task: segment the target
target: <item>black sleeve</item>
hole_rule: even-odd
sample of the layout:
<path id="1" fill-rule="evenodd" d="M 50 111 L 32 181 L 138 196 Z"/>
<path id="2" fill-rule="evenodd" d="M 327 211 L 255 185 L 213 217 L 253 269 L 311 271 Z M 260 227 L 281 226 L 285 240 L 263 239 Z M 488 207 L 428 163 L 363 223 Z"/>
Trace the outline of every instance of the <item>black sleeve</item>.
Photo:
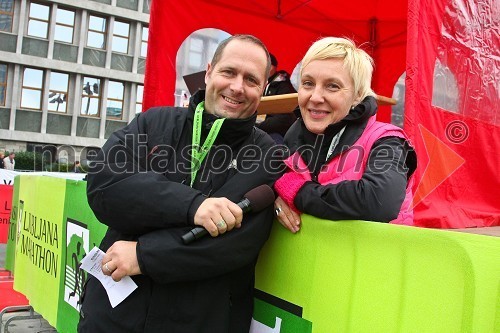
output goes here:
<path id="1" fill-rule="evenodd" d="M 272 202 L 269 207 L 258 213 L 249 213 L 244 215 L 242 227 L 213 238 L 208 235 L 189 245 L 182 244 L 181 236 L 189 229 L 183 228 L 164 229 L 145 234 L 139 237 L 137 251 L 137 256 L 142 273 L 161 283 L 204 279 L 229 272 L 249 264 L 257 258 L 258 253 L 268 237 L 273 219 L 273 207 Z M 266 135 L 266 144 L 262 147 L 262 154 L 256 168 L 250 172 L 238 172 L 233 176 L 218 190 L 212 196 L 234 198 L 236 192 L 239 199 L 251 189 L 263 184 L 267 184 L 271 186 L 281 174 L 275 169 L 270 169 L 272 156 L 271 152 L 275 145 L 271 138 Z M 188 263 L 197 263 L 192 265 Z"/>
<path id="2" fill-rule="evenodd" d="M 396 137 L 388 137 L 377 140 L 372 148 L 365 172 L 360 180 L 343 181 L 338 183 L 324 186 L 314 182 L 307 182 L 299 191 L 294 201 L 297 208 L 302 212 L 322 218 L 332 220 L 362 220 L 388 222 L 397 217 L 402 203 L 404 199 L 408 177 L 414 171 L 415 153 L 404 140 Z"/>
<path id="3" fill-rule="evenodd" d="M 157 228 L 163 228 L 175 225 L 193 223 L 193 214 L 204 199 L 200 192 L 180 183 L 170 181 L 161 173 L 147 168 L 148 146 L 148 141 L 152 139 L 151 135 L 147 136 L 149 126 L 161 126 L 157 120 L 158 113 L 171 111 L 151 110 L 143 114 L 138 115 L 130 124 L 123 129 L 113 133 L 97 156 L 90 164 L 88 176 L 87 189 L 88 202 L 96 216 L 101 222 L 120 232 L 130 234 L 141 234 Z"/>
<path id="4" fill-rule="evenodd" d="M 268 133 L 279 133 L 283 135 L 285 134 L 289 127 L 293 124 L 296 119 L 294 113 L 287 113 L 285 114 L 272 114 L 267 116 L 264 121 L 257 125 L 257 127 L 264 131 Z"/>
<path id="5" fill-rule="evenodd" d="M 244 217 L 241 229 L 236 229 L 214 238 L 208 235 L 188 245 L 183 244 L 181 238 L 186 231 L 178 228 L 170 229 L 164 229 L 143 235 L 139 238 L 137 251 L 139 264 L 142 274 L 150 277 L 158 283 L 164 283 L 199 280 L 209 278 L 236 270 L 255 261 L 260 250 L 269 236 L 273 217 L 272 205 L 265 210 L 256 214 L 249 214 Z"/>

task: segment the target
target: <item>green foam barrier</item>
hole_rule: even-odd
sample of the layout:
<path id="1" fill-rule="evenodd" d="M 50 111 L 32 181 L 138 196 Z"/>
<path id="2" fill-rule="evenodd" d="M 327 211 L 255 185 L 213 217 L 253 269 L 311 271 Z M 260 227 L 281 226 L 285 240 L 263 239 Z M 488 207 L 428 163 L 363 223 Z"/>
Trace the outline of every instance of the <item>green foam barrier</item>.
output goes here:
<path id="1" fill-rule="evenodd" d="M 296 234 L 291 233 L 275 221 L 271 235 L 259 258 L 256 274 L 256 288 L 298 307 L 303 314 L 297 316 L 296 321 L 284 319 L 271 310 L 262 308 L 263 301 L 256 299 L 255 319 L 269 328 L 268 332 L 309 332 L 312 330 L 297 327 L 308 321 L 313 332 L 357 332 L 383 333 L 394 332 L 500 332 L 500 238 L 489 236 L 360 221 L 325 221 L 303 214 L 301 230 Z"/>

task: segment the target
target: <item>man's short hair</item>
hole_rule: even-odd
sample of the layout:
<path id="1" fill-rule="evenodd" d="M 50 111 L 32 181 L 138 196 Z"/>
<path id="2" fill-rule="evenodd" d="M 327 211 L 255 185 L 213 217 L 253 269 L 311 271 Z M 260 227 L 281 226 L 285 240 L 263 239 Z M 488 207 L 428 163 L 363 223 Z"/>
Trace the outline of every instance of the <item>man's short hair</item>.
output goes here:
<path id="1" fill-rule="evenodd" d="M 273 54 L 270 53 L 270 55 L 269 53 L 270 57 L 271 65 L 276 67 L 278 66 L 278 62 L 276 58 Z"/>
<path id="2" fill-rule="evenodd" d="M 266 71 L 265 75 L 266 79 L 269 75 L 271 66 L 271 62 L 270 55 L 266 47 L 261 40 L 252 35 L 244 34 L 238 34 L 229 37 L 221 42 L 218 46 L 215 52 L 211 62 L 211 66 L 214 67 L 219 61 L 225 48 L 229 42 L 233 40 L 237 40 L 249 42 L 253 43 L 261 47 L 265 51 L 267 59 Z"/>

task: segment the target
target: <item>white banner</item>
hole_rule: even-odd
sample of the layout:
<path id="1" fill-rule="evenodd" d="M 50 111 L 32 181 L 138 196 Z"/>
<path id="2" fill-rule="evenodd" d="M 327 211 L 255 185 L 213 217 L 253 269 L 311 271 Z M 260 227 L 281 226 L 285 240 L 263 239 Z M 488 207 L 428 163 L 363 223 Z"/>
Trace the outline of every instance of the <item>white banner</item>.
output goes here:
<path id="1" fill-rule="evenodd" d="M 0 169 L 0 184 L 9 185 L 13 185 L 14 183 L 14 177 L 20 173 L 12 170 Z"/>
<path id="2" fill-rule="evenodd" d="M 0 184 L 13 185 L 15 176 L 21 174 L 38 175 L 69 179 L 74 180 L 83 180 L 87 174 L 83 173 L 59 172 L 20 172 L 3 169 L 0 169 Z"/>

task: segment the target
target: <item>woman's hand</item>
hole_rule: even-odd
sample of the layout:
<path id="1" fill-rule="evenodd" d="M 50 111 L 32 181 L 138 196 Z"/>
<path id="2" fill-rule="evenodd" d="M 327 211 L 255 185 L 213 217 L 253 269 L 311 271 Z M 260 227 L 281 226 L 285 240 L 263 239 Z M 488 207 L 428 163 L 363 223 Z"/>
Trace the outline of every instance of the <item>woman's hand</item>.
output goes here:
<path id="1" fill-rule="evenodd" d="M 293 233 L 295 233 L 300 230 L 300 224 L 301 222 L 300 215 L 292 209 L 290 207 L 279 195 L 275 201 L 275 212 L 277 220 L 286 228 Z"/>
<path id="2" fill-rule="evenodd" d="M 277 180 L 274 185 L 274 188 L 280 197 L 282 201 L 286 203 L 288 207 L 289 207 L 298 214 L 300 213 L 298 209 L 294 206 L 294 201 L 297 194 L 304 184 L 310 179 L 309 174 L 303 174 L 298 172 L 292 171 L 288 171 Z"/>

